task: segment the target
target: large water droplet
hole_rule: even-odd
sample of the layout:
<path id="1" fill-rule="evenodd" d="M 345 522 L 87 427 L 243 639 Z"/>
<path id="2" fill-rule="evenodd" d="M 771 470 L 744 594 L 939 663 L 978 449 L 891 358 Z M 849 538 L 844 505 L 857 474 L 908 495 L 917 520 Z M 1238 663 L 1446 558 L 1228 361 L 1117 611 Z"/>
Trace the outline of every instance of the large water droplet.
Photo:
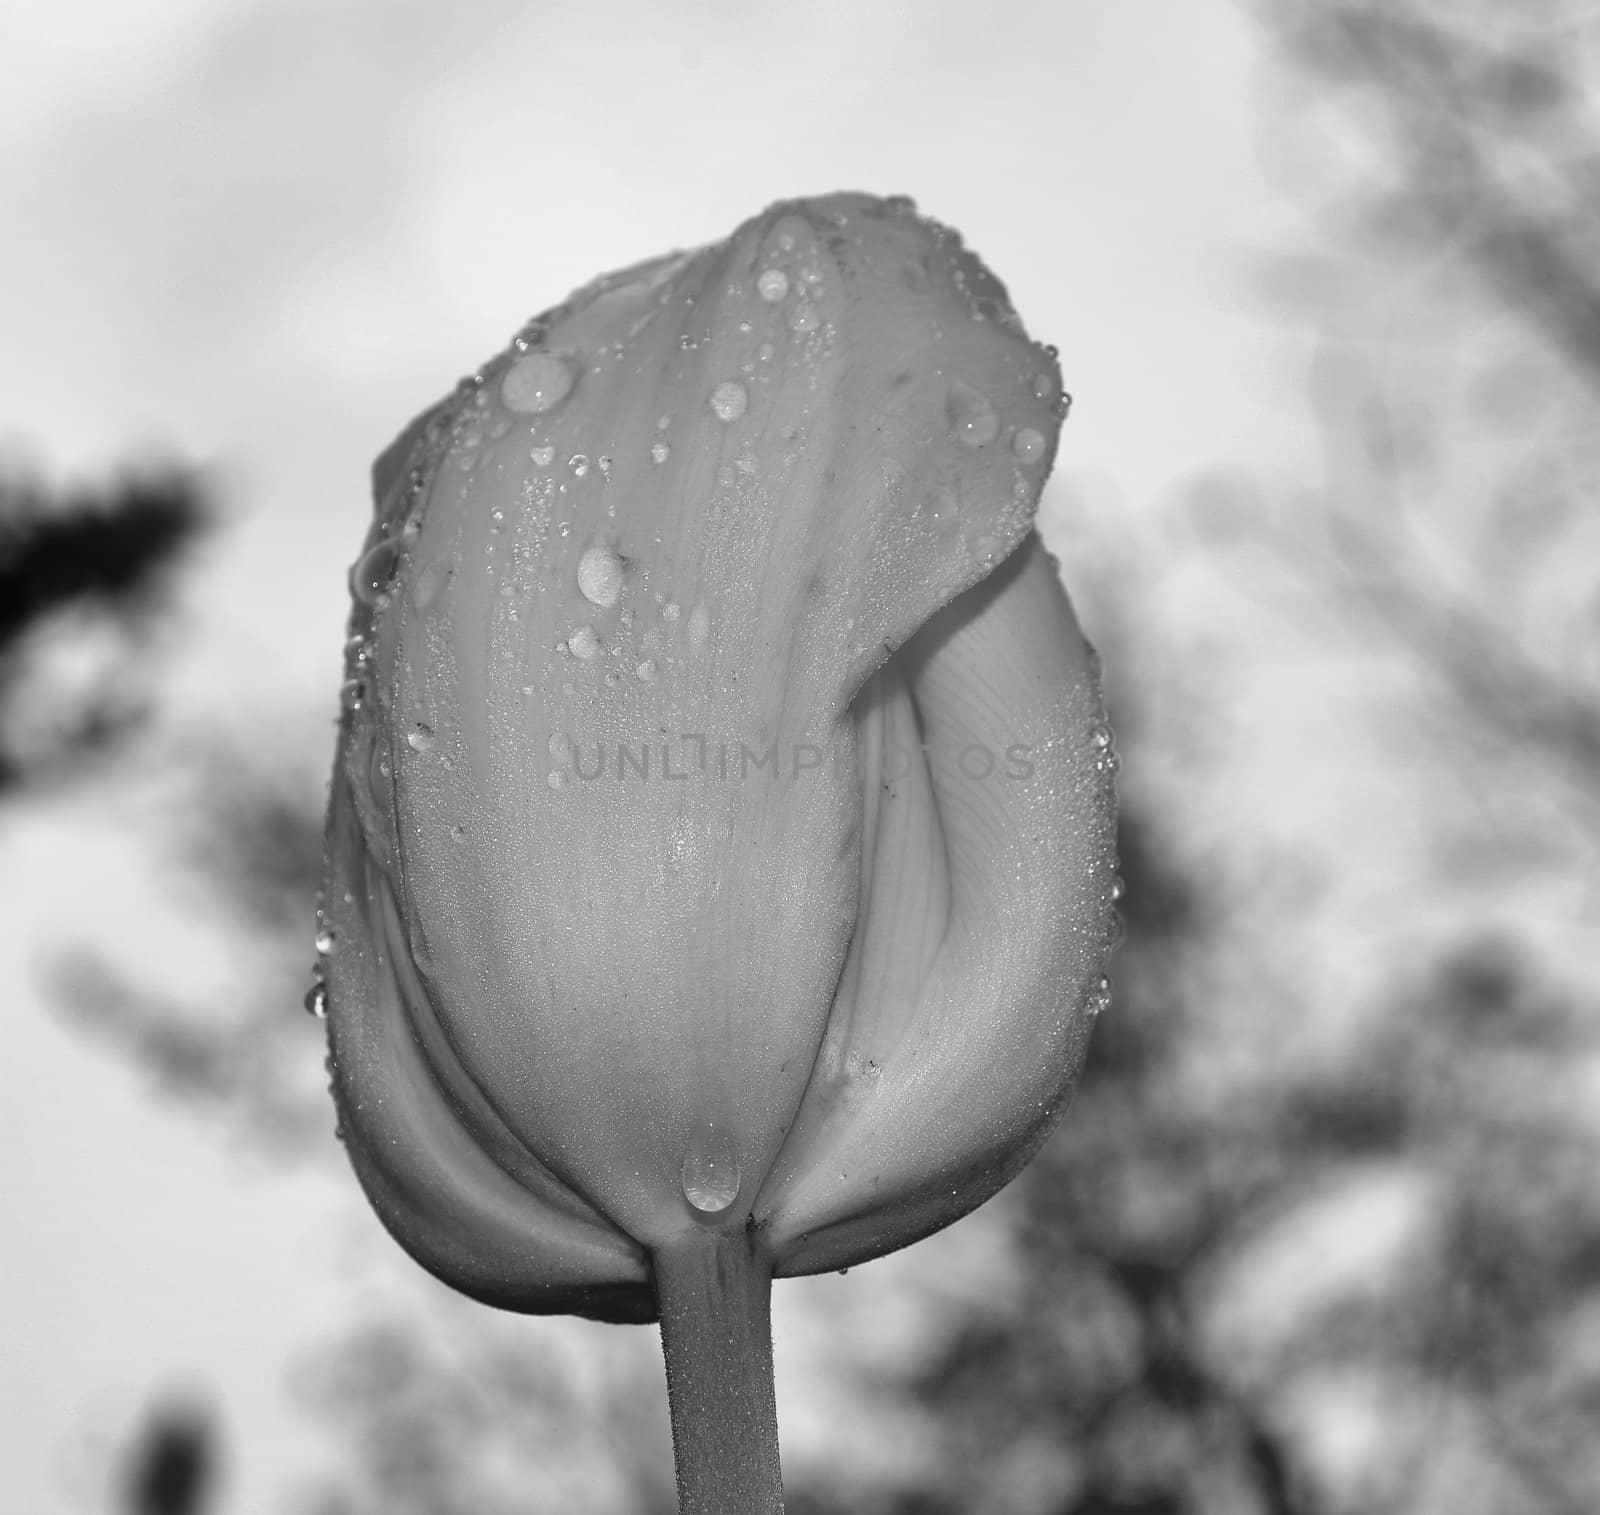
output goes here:
<path id="1" fill-rule="evenodd" d="M 1019 462 L 1025 465 L 1033 464 L 1043 457 L 1046 447 L 1045 437 L 1037 430 L 1029 426 L 1017 430 L 1012 442 L 1012 452 Z"/>
<path id="2" fill-rule="evenodd" d="M 577 628 L 569 637 L 567 643 L 568 649 L 573 656 L 586 661 L 594 658 L 600 650 L 599 639 L 592 626 L 586 624 Z"/>
<path id="3" fill-rule="evenodd" d="M 397 544 L 389 540 L 379 542 L 362 556 L 351 571 L 350 586 L 353 596 L 366 604 L 377 607 L 386 602 L 388 589 L 395 573 L 399 552 Z"/>
<path id="4" fill-rule="evenodd" d="M 435 736 L 431 728 L 426 724 L 419 721 L 407 735 L 407 740 L 412 749 L 419 753 L 426 753 L 432 750 L 436 742 Z"/>
<path id="5" fill-rule="evenodd" d="M 508 368 L 501 383 L 501 399 L 506 408 L 518 414 L 533 414 L 546 412 L 558 406 L 571 392 L 577 377 L 572 363 L 564 357 L 536 351 L 520 358 Z"/>
<path id="6" fill-rule="evenodd" d="M 770 303 L 780 303 L 786 296 L 789 289 L 788 275 L 780 268 L 769 268 L 760 275 L 757 282 L 757 289 L 762 299 Z"/>
<path id="7" fill-rule="evenodd" d="M 607 608 L 614 606 L 619 596 L 624 582 L 625 568 L 623 561 L 613 548 L 604 544 L 596 544 L 587 549 L 581 556 L 577 571 L 578 586 L 585 598 L 598 607 Z"/>
<path id="8" fill-rule="evenodd" d="M 317 933 L 314 943 L 315 949 L 319 954 L 328 955 L 333 951 L 336 940 L 336 933 L 331 927 L 323 926 Z"/>
<path id="9" fill-rule="evenodd" d="M 719 419 L 729 423 L 738 419 L 747 411 L 748 392 L 740 381 L 725 381 L 714 389 L 710 398 L 710 406 Z"/>
<path id="10" fill-rule="evenodd" d="M 302 1000 L 306 1012 L 319 1020 L 325 1019 L 328 1011 L 329 995 L 326 983 L 319 974 Z"/>
<path id="11" fill-rule="evenodd" d="M 687 638 L 692 648 L 699 650 L 705 645 L 709 631 L 709 614 L 704 601 L 697 603 L 691 612 L 687 625 Z"/>
<path id="12" fill-rule="evenodd" d="M 952 383 L 946 403 L 946 417 L 952 433 L 969 447 L 981 447 L 993 441 L 998 432 L 998 419 L 992 403 L 977 390 L 959 380 Z"/>
<path id="13" fill-rule="evenodd" d="M 737 1199 L 741 1181 L 741 1171 L 736 1149 L 729 1135 L 711 1123 L 694 1133 L 682 1164 L 681 1179 L 684 1194 L 690 1205 L 703 1214 L 712 1215 L 726 1211 Z"/>
<path id="14" fill-rule="evenodd" d="M 429 564 L 422 569 L 417 578 L 413 589 L 412 600 L 414 609 L 421 614 L 425 614 L 436 601 L 445 579 L 445 572 L 436 564 Z"/>

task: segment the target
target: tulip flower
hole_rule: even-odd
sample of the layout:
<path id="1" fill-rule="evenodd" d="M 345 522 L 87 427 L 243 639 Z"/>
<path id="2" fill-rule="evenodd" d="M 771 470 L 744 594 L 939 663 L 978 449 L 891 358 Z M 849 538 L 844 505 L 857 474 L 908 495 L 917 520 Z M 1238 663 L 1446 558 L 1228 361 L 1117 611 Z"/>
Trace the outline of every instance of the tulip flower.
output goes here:
<path id="1" fill-rule="evenodd" d="M 423 1266 L 466 1294 L 507 1309 L 661 1324 L 683 1509 L 710 1512 L 781 1509 L 768 1306 L 772 1277 L 846 1267 L 913 1242 L 969 1212 L 1017 1173 L 1059 1117 L 1105 989 L 1113 894 L 1114 764 L 1092 654 L 1032 522 L 1066 408 L 1054 352 L 1029 341 L 1000 284 L 950 230 L 918 216 L 909 201 L 843 195 L 776 205 L 718 244 L 602 277 L 529 326 L 378 459 L 375 522 L 352 576 L 354 611 L 329 821 L 317 1007 L 327 1010 L 340 1129 L 358 1177 L 384 1225 Z"/>

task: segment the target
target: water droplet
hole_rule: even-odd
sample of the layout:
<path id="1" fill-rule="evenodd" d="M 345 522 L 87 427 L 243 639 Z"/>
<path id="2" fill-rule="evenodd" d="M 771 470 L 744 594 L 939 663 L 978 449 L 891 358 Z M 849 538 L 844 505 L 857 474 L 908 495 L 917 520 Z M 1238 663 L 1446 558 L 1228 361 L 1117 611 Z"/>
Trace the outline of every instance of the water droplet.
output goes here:
<path id="1" fill-rule="evenodd" d="M 697 650 L 704 646 L 709 632 L 709 613 L 703 601 L 697 603 L 691 612 L 687 626 L 687 635 L 690 645 Z"/>
<path id="2" fill-rule="evenodd" d="M 560 733 L 550 735 L 547 745 L 547 750 L 552 758 L 558 761 L 565 761 L 568 750 L 567 739 Z"/>
<path id="3" fill-rule="evenodd" d="M 436 741 L 435 736 L 431 728 L 424 723 L 418 722 L 415 726 L 407 735 L 407 741 L 413 750 L 419 753 L 426 753 L 432 750 Z"/>
<path id="4" fill-rule="evenodd" d="M 677 603 L 669 602 L 662 607 L 662 617 L 664 621 L 671 622 L 677 621 L 681 612 Z"/>
<path id="5" fill-rule="evenodd" d="M 315 951 L 325 956 L 332 952 L 336 941 L 336 932 L 330 927 L 324 926 L 318 931 L 314 941 Z"/>
<path id="6" fill-rule="evenodd" d="M 1110 899 L 1114 902 L 1121 900 L 1125 896 L 1126 888 L 1124 878 L 1119 874 L 1113 876 L 1110 887 Z"/>
<path id="7" fill-rule="evenodd" d="M 1032 464 L 1040 460 L 1044 455 L 1046 444 L 1044 436 L 1034 428 L 1025 427 L 1018 430 L 1012 440 L 1012 451 L 1017 460 L 1023 464 Z"/>
<path id="8" fill-rule="evenodd" d="M 390 540 L 381 541 L 363 555 L 351 571 L 350 588 L 355 598 L 371 606 L 380 607 L 387 602 L 387 592 L 396 571 L 399 553 L 398 545 Z"/>
<path id="9" fill-rule="evenodd" d="M 592 660 L 600 651 L 599 639 L 592 626 L 586 624 L 577 628 L 568 638 L 567 646 L 572 655 L 582 660 Z"/>
<path id="10" fill-rule="evenodd" d="M 436 601 L 445 577 L 443 571 L 435 564 L 429 564 L 419 573 L 413 589 L 412 602 L 415 610 L 419 613 L 425 614 Z"/>
<path id="11" fill-rule="evenodd" d="M 328 1011 L 329 997 L 328 989 L 324 980 L 318 975 L 304 997 L 303 1004 L 307 1013 L 319 1020 L 325 1019 Z"/>
<path id="12" fill-rule="evenodd" d="M 579 453 L 571 456 L 568 461 L 568 465 L 575 477 L 581 478 L 585 476 L 589 469 L 589 460 L 586 455 Z"/>
<path id="13" fill-rule="evenodd" d="M 1048 402 L 1054 399 L 1056 395 L 1056 383 L 1054 375 L 1048 372 L 1042 372 L 1035 376 L 1033 387 L 1033 391 L 1036 398 L 1041 401 Z"/>
<path id="14" fill-rule="evenodd" d="M 350 711 L 356 711 L 362 708 L 365 699 L 366 689 L 365 681 L 359 678 L 352 678 L 345 681 L 341 686 L 340 694 L 342 707 Z"/>
<path id="15" fill-rule="evenodd" d="M 658 676 L 658 665 L 655 659 L 647 658 L 639 663 L 636 670 L 637 677 L 644 682 L 654 682 Z"/>
<path id="16" fill-rule="evenodd" d="M 788 324 L 791 330 L 798 334 L 805 334 L 815 330 L 819 324 L 819 318 L 813 305 L 803 302 L 796 305 L 789 315 Z"/>
<path id="17" fill-rule="evenodd" d="M 667 443 L 658 441 L 651 447 L 651 459 L 658 464 L 664 463 L 670 455 L 670 449 Z"/>
<path id="18" fill-rule="evenodd" d="M 585 598 L 598 607 L 607 608 L 614 606 L 621 592 L 625 575 L 625 563 L 614 549 L 604 544 L 597 544 L 588 548 L 581 556 L 577 571 L 578 586 Z"/>
<path id="19" fill-rule="evenodd" d="M 530 452 L 530 458 L 538 468 L 548 467 L 554 458 L 555 448 L 550 445 L 534 446 Z"/>
<path id="20" fill-rule="evenodd" d="M 553 790 L 558 790 L 565 786 L 567 779 L 567 774 L 561 770 L 552 770 L 547 775 L 547 784 Z"/>
<path id="21" fill-rule="evenodd" d="M 1095 746 L 1103 750 L 1112 746 L 1113 736 L 1111 729 L 1105 725 L 1097 725 L 1092 732 L 1092 740 Z"/>
<path id="22" fill-rule="evenodd" d="M 981 447 L 992 441 L 998 433 L 998 419 L 991 403 L 983 394 L 960 381 L 953 381 L 946 403 L 946 418 L 952 433 L 969 447 Z"/>
<path id="23" fill-rule="evenodd" d="M 603 455 L 596 459 L 596 465 L 605 479 L 609 481 L 613 461 L 611 457 Z"/>
<path id="24" fill-rule="evenodd" d="M 1087 1007 L 1091 1020 L 1097 1019 L 1109 1006 L 1111 999 L 1111 988 L 1109 978 L 1102 974 L 1097 980 L 1091 992 Z"/>
<path id="25" fill-rule="evenodd" d="M 709 1123 L 694 1134 L 683 1161 L 681 1178 L 684 1195 L 690 1205 L 703 1214 L 714 1215 L 727 1210 L 737 1199 L 742 1177 L 736 1149 L 730 1137 Z"/>
<path id="26" fill-rule="evenodd" d="M 517 414 L 533 414 L 546 412 L 558 406 L 571 392 L 577 377 L 572 363 L 563 356 L 537 351 L 520 358 L 507 369 L 501 384 L 501 399 L 506 408 Z"/>
<path id="27" fill-rule="evenodd" d="M 762 299 L 770 303 L 780 303 L 786 296 L 789 289 L 788 275 L 780 268 L 769 268 L 760 275 L 757 282 L 758 291 Z"/>
<path id="28" fill-rule="evenodd" d="M 748 395 L 744 385 L 737 381 L 725 381 L 714 389 L 710 398 L 710 406 L 719 419 L 729 423 L 738 419 L 747 411 Z"/>

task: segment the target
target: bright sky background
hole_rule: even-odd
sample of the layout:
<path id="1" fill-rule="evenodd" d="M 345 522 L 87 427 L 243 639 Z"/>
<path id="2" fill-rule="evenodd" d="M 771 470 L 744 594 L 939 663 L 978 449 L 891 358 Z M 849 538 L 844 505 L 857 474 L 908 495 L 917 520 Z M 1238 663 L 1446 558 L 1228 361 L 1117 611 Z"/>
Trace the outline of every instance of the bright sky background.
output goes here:
<path id="1" fill-rule="evenodd" d="M 523 319 L 598 272 L 720 236 L 771 199 L 843 187 L 904 194 L 957 228 L 1002 277 L 1035 337 L 1057 344 L 1074 404 L 1060 467 L 1145 511 L 1198 470 L 1244 461 L 1269 473 L 1306 458 L 1302 339 L 1273 324 L 1245 287 L 1244 262 L 1278 211 L 1257 159 L 1259 66 L 1249 25 L 1223 0 L 1056 0 L 937 3 L 436 4 L 125 0 L 9 8 L 0 25 L 0 331 L 0 447 L 32 457 L 52 477 L 99 476 L 131 457 L 168 451 L 218 467 L 237 526 L 209 554 L 194 595 L 171 717 L 175 731 L 220 724 L 314 772 L 326 763 L 350 560 L 365 527 L 367 463 L 403 423 L 504 342 Z M 44 954 L 84 931 L 133 957 L 206 982 L 221 971 L 201 915 L 160 904 L 135 817 L 78 800 L 0 818 L 0 959 L 11 978 L 0 1099 L 0 1175 L 9 1214 L 0 1285 L 6 1345 L 1 1435 L 13 1508 L 43 1515 L 93 1508 L 99 1492 L 93 1454 L 152 1389 L 195 1374 L 226 1396 L 236 1450 L 227 1509 L 266 1511 L 305 1468 L 305 1428 L 282 1391 L 286 1364 L 347 1309 L 347 1193 L 278 1177 L 201 1144 L 201 1124 L 156 1112 L 125 1069 L 49 1020 L 33 977 Z M 803 1437 L 807 1412 L 783 1391 L 787 1433 Z M 1055 533 L 1070 583 L 1074 554 Z"/>

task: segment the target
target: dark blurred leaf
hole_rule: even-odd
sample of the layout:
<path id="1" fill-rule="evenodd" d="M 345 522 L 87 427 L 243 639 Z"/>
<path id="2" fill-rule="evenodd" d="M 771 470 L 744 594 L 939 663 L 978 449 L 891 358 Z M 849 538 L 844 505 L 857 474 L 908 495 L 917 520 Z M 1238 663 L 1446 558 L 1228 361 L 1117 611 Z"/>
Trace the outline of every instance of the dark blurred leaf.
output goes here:
<path id="1" fill-rule="evenodd" d="M 112 748 L 143 719 L 153 697 L 152 662 L 156 652 L 155 630 L 171 599 L 174 569 L 213 515 L 197 476 L 173 470 L 134 477 L 99 488 L 52 490 L 34 480 L 0 473 L 0 788 L 65 773 Z"/>

